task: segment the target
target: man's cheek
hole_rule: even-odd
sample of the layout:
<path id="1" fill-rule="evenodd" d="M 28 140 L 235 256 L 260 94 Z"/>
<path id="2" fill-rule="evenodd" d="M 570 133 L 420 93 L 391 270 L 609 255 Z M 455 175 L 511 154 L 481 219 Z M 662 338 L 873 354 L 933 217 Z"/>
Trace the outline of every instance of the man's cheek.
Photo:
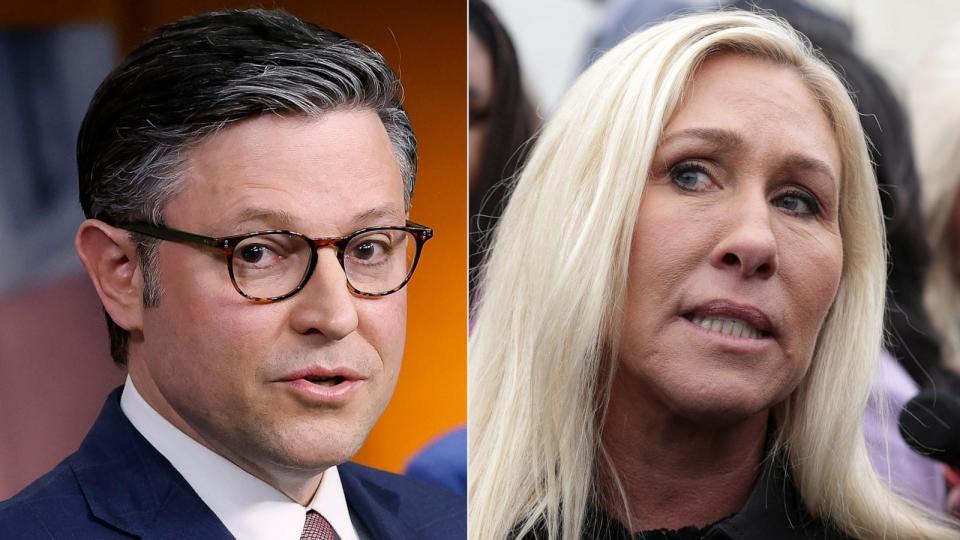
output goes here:
<path id="1" fill-rule="evenodd" d="M 357 311 L 360 319 L 359 330 L 366 339 L 378 352 L 384 361 L 396 356 L 402 356 L 406 332 L 406 296 L 398 294 L 395 300 L 392 295 L 361 305 Z"/>

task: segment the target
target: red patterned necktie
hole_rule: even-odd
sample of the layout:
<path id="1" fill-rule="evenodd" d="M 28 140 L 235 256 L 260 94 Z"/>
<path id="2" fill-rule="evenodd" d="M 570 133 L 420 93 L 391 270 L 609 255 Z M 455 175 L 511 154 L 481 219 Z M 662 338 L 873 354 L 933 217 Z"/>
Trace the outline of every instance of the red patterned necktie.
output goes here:
<path id="1" fill-rule="evenodd" d="M 300 540 L 339 540 L 339 537 L 328 521 L 316 511 L 311 510 L 306 513 L 306 520 Z"/>

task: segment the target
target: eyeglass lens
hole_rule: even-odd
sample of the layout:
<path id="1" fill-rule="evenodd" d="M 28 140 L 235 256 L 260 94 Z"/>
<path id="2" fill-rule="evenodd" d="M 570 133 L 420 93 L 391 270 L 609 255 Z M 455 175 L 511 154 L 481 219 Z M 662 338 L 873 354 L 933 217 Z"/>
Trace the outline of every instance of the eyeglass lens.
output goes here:
<path id="1" fill-rule="evenodd" d="M 310 268 L 312 254 L 311 243 L 304 237 L 282 233 L 270 233 L 252 236 L 243 240 L 235 247 L 231 261 L 233 276 L 238 288 L 247 296 L 257 298 L 270 298 L 282 296 L 294 291 L 300 286 Z M 353 288 L 362 293 L 371 294 L 381 294 L 399 287 L 408 277 L 416 255 L 417 243 L 413 234 L 403 230 L 372 230 L 351 238 L 343 252 L 343 266 L 347 280 Z"/>

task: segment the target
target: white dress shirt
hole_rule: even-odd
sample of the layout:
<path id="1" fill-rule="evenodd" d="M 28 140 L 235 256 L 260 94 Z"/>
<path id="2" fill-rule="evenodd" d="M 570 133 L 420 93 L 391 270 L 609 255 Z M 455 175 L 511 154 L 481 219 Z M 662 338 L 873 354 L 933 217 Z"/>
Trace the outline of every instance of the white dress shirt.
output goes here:
<path id="1" fill-rule="evenodd" d="M 156 412 L 141 396 L 128 375 L 121 399 L 121 409 L 133 425 L 155 449 L 161 453 L 183 477 L 232 534 L 239 540 L 299 540 L 304 526 L 307 510 L 315 510 L 329 522 L 342 540 L 360 540 L 358 533 L 363 527 L 354 524 L 348 510 L 337 467 L 331 467 L 324 472 L 319 486 L 308 507 L 304 507 L 273 487 L 202 445 L 181 431 Z"/>

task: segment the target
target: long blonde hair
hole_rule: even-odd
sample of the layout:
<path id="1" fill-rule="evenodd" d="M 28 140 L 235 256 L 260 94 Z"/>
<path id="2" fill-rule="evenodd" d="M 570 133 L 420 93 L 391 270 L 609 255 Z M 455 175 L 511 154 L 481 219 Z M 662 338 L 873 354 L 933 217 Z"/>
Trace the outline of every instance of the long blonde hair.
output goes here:
<path id="1" fill-rule="evenodd" d="M 933 323 L 942 338 L 943 363 L 955 372 L 960 373 L 960 277 L 960 255 L 956 248 L 960 231 L 951 230 L 953 213 L 960 200 L 960 97 L 960 27 L 956 27 L 943 44 L 934 49 L 911 86 L 911 112 L 917 161 L 923 185 L 923 206 L 928 240 L 933 251 L 927 278 L 925 301 Z"/>
<path id="2" fill-rule="evenodd" d="M 837 296 L 824 323 L 808 374 L 788 399 L 774 410 L 779 426 L 777 446 L 787 453 L 795 482 L 809 511 L 856 537 L 956 538 L 890 492 L 875 474 L 869 460 L 860 425 L 881 343 L 885 276 L 883 228 L 880 203 L 859 118 L 840 80 L 803 39 L 782 21 L 738 10 L 686 16 L 634 35 L 602 57 L 575 83 L 541 134 L 498 227 L 484 273 L 469 351 L 469 529 L 471 538 L 487 540 L 523 534 L 539 526 L 551 538 L 579 539 L 602 457 L 599 434 L 615 367 L 616 349 L 633 227 L 648 173 L 663 130 L 680 103 L 687 84 L 705 58 L 722 50 L 751 55 L 796 68 L 821 104 L 834 129 L 843 162 L 840 217 L 844 246 L 843 270 Z"/>

